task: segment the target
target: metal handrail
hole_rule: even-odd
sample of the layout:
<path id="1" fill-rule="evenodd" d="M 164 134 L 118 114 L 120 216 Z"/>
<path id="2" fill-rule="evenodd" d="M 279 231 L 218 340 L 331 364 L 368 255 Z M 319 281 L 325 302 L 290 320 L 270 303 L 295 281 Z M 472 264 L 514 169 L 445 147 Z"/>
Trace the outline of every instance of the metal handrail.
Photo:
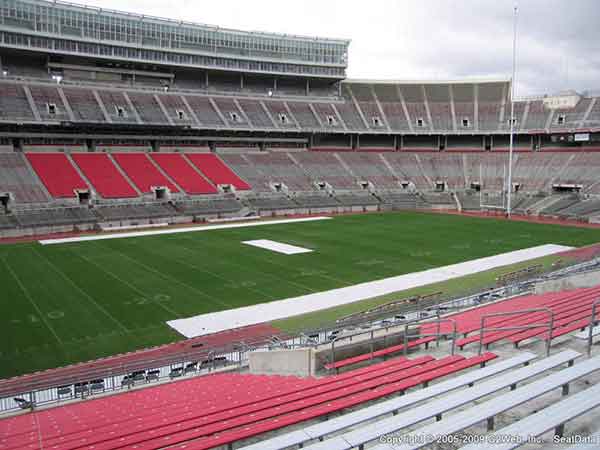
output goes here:
<path id="1" fill-rule="evenodd" d="M 455 346 L 457 335 L 457 323 L 455 319 L 449 318 L 443 318 L 439 316 L 435 319 L 424 319 L 414 320 L 406 323 L 405 326 L 403 348 L 403 353 L 405 357 L 408 352 L 408 329 L 410 325 L 423 321 L 426 321 L 427 324 L 436 323 L 436 333 L 424 335 L 423 333 L 418 335 L 422 337 L 435 336 L 436 338 L 436 346 L 439 347 L 439 342 L 440 338 L 443 334 L 441 332 L 441 322 L 450 322 L 453 328 L 452 337 L 451 351 L 451 355 L 455 355 Z"/>
<path id="2" fill-rule="evenodd" d="M 587 357 L 591 357 L 592 346 L 593 340 L 593 330 L 597 322 L 596 317 L 596 310 L 600 302 L 600 298 L 595 300 L 592 306 L 592 311 L 590 319 L 588 334 L 587 341 Z"/>
<path id="3" fill-rule="evenodd" d="M 483 345 L 484 330 L 491 331 L 500 331 L 523 330 L 537 328 L 548 328 L 548 338 L 546 344 L 546 356 L 550 356 L 550 349 L 552 337 L 552 332 L 554 325 L 554 312 L 550 309 L 546 307 L 542 307 L 538 308 L 533 308 L 515 311 L 502 312 L 485 314 L 481 316 L 479 338 L 479 345 L 478 354 L 482 355 Z M 538 323 L 520 326 L 498 327 L 485 327 L 485 320 L 492 317 L 510 316 L 526 314 L 527 313 L 533 313 L 536 312 L 540 312 L 547 313 L 550 319 L 549 319 L 548 323 L 539 324 Z"/>

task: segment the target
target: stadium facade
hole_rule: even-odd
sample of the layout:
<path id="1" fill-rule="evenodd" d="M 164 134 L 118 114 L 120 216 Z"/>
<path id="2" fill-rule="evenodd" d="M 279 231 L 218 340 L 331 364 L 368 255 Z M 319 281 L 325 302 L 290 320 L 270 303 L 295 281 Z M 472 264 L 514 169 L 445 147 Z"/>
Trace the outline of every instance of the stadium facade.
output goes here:
<path id="1" fill-rule="evenodd" d="M 171 221 L 202 219 L 210 215 L 329 211 L 436 206 L 467 209 L 468 205 L 503 204 L 510 124 L 510 80 L 392 81 L 346 79 L 349 41 L 257 32 L 246 32 L 71 4 L 38 0 L 2 0 L 0 11 L 0 154 L 3 160 L 0 194 L 5 213 L 0 219 L 6 233 L 26 234 L 48 226 L 53 231 L 67 231 L 75 223 L 84 228 L 102 223 L 161 218 Z M 600 163 L 600 103 L 596 97 L 569 91 L 560 95 L 515 100 L 516 157 L 514 190 L 529 194 L 596 194 L 599 180 L 592 169 Z M 218 153 L 216 158 L 194 163 L 188 153 Z M 589 221 L 597 210 L 586 203 L 584 215 L 565 214 Z M 468 191 L 487 192 L 492 198 L 464 197 Z M 141 152 L 127 163 L 121 153 Z M 536 205 L 535 199 L 523 198 L 523 205 Z"/>

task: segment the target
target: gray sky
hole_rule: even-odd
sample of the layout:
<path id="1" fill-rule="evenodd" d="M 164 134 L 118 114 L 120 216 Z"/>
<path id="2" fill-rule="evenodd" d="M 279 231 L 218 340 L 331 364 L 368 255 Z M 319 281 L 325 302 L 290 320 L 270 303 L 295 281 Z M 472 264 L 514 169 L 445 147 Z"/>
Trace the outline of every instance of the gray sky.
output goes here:
<path id="1" fill-rule="evenodd" d="M 351 39 L 348 74 L 350 78 L 399 79 L 451 79 L 477 77 L 509 77 L 511 72 L 513 0 L 372 0 L 367 2 L 355 0 L 218 0 L 74 0 L 78 3 L 246 30 L 255 30 Z M 517 96 L 553 93 L 567 89 L 600 91 L 600 0 L 519 0 Z"/>

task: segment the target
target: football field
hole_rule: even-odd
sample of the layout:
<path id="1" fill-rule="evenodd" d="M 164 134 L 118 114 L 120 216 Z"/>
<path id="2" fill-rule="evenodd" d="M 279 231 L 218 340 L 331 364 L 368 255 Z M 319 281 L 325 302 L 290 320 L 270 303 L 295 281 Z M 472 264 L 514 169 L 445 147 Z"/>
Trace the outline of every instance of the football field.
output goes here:
<path id="1" fill-rule="evenodd" d="M 120 239 L 43 246 L 37 243 L 0 245 L 0 378 L 174 341 L 182 338 L 165 323 L 170 320 L 313 293 L 451 264 L 543 244 L 559 244 L 577 247 L 600 242 L 600 230 L 423 213 L 385 213 L 334 217 L 330 220 Z M 289 254 L 245 243 L 264 240 L 311 251 Z"/>

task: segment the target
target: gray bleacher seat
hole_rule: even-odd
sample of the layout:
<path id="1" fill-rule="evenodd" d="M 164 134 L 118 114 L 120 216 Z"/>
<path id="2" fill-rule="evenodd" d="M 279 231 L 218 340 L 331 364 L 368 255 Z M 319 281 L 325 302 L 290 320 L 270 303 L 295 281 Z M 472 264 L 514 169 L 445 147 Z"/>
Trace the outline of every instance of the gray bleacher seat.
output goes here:
<path id="1" fill-rule="evenodd" d="M 492 447 L 496 450 L 511 450 L 521 446 L 533 437 L 537 437 L 555 428 L 555 435 L 562 436 L 565 422 L 574 419 L 595 408 L 600 407 L 600 384 L 597 384 L 529 416 L 497 431 L 487 437 L 487 443 L 467 445 L 461 448 L 470 450 L 483 449 Z M 591 439 L 596 443 L 595 449 L 600 447 L 600 440 Z M 584 443 L 580 448 L 589 448 Z M 510 442 L 506 442 L 508 436 L 511 436 Z"/>
<path id="2" fill-rule="evenodd" d="M 369 193 L 361 192 L 354 193 L 345 193 L 336 195 L 337 200 L 344 205 L 349 206 L 362 206 L 377 205 L 380 203 L 377 198 Z"/>
<path id="3" fill-rule="evenodd" d="M 51 226 L 87 224 L 95 223 L 98 219 L 94 212 L 88 208 L 84 207 L 75 207 L 71 208 L 56 208 L 38 209 L 15 211 L 15 218 L 21 227 L 26 227 Z"/>
<path id="4" fill-rule="evenodd" d="M 439 417 L 447 411 L 463 406 L 506 388 L 513 386 L 565 363 L 572 361 L 580 355 L 577 351 L 568 350 L 539 361 L 526 367 L 515 370 L 500 377 L 485 381 L 467 390 L 460 391 L 442 398 L 439 398 L 391 417 L 379 421 L 305 448 L 313 450 L 348 450 L 378 439 L 382 436 L 389 435 L 407 427 L 413 426 L 421 422 L 435 417 Z M 581 364 L 577 365 L 585 370 L 579 369 L 577 373 L 578 377 L 588 369 L 589 364 L 585 366 Z M 414 394 L 408 394 L 398 400 L 405 400 Z M 600 366 L 600 359 L 593 367 Z M 382 447 L 383 450 L 391 447 Z M 438 421 L 435 425 L 442 423 Z M 525 390 L 529 391 L 529 387 Z"/>
<path id="5" fill-rule="evenodd" d="M 298 195 L 294 197 L 294 201 L 302 207 L 310 208 L 327 207 L 335 207 L 340 205 L 336 199 L 328 195 L 321 195 L 316 194 L 312 195 Z"/>
<path id="6" fill-rule="evenodd" d="M 240 211 L 243 207 L 241 203 L 235 199 L 206 199 L 208 200 L 199 201 L 181 202 L 176 204 L 176 208 L 182 213 L 186 215 L 197 215 L 221 213 L 232 213 Z"/>
<path id="7" fill-rule="evenodd" d="M 600 357 L 596 357 L 581 362 L 571 367 L 554 373 L 507 393 L 493 398 L 468 409 L 452 415 L 446 419 L 425 426 L 404 435 L 407 444 L 392 445 L 383 444 L 372 449 L 377 450 L 406 450 L 422 448 L 428 443 L 421 441 L 420 436 L 446 436 L 458 432 L 483 421 L 493 419 L 497 415 L 541 396 L 558 388 L 564 388 L 568 384 L 592 373 L 600 370 Z M 600 404 L 600 399 L 596 399 L 596 404 Z M 397 428 L 391 432 L 401 429 Z"/>
<path id="8" fill-rule="evenodd" d="M 250 197 L 245 199 L 245 202 L 251 207 L 260 210 L 268 210 L 266 211 L 281 209 L 294 209 L 299 206 L 287 197 L 283 195 L 274 195 L 266 197 Z"/>
<path id="9" fill-rule="evenodd" d="M 98 206 L 93 209 L 105 220 L 128 220 L 139 219 L 162 218 L 174 216 L 178 214 L 170 204 L 149 204 L 130 205 Z"/>
<path id="10" fill-rule="evenodd" d="M 310 440 L 323 438 L 328 435 L 382 416 L 398 410 L 452 391 L 459 388 L 472 384 L 514 368 L 522 364 L 527 364 L 537 356 L 526 351 L 516 356 L 441 382 L 429 387 L 413 392 L 401 397 L 385 401 L 363 409 L 313 425 L 248 446 L 242 448 L 241 450 L 281 450 L 293 445 L 298 445 Z M 564 363 L 565 359 L 560 359 L 560 363 Z"/>
<path id="11" fill-rule="evenodd" d="M 15 203 L 40 203 L 50 201 L 44 190 L 40 182 L 35 176 L 32 171 L 28 166 L 22 153 L 0 153 L 0 193 L 9 192 L 13 194 Z"/>

